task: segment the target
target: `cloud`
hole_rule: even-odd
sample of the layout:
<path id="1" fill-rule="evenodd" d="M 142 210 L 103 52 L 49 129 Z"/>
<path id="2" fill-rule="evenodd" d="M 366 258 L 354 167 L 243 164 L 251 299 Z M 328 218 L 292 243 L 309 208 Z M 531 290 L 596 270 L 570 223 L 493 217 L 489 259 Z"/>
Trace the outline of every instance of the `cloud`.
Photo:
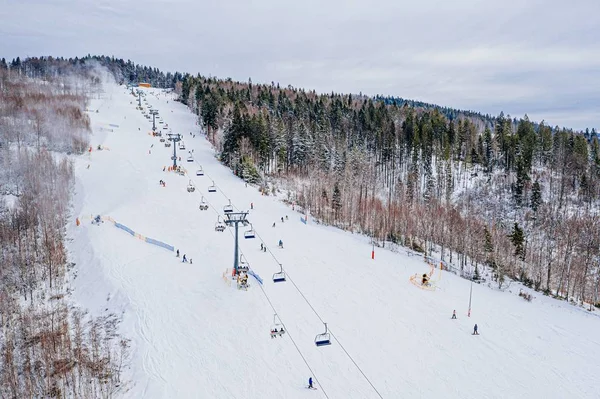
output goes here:
<path id="1" fill-rule="evenodd" d="M 52 0 L 46 1 L 7 0 L 0 10 L 0 47 L 6 57 L 45 55 L 78 56 L 90 53 L 112 55 L 165 69 L 246 80 L 250 77 L 256 82 L 277 82 L 319 91 L 394 95 L 450 106 L 497 114 L 501 111 L 519 117 L 528 112 L 530 118 L 575 128 L 600 127 L 598 116 L 600 81 L 600 59 L 599 22 L 600 2 L 593 0 L 574 0 L 567 2 L 552 0 L 471 0 L 402 2 L 395 0 L 372 2 L 344 0 L 288 2 L 279 0 L 232 1 L 148 0 L 143 2 L 128 0 Z"/>

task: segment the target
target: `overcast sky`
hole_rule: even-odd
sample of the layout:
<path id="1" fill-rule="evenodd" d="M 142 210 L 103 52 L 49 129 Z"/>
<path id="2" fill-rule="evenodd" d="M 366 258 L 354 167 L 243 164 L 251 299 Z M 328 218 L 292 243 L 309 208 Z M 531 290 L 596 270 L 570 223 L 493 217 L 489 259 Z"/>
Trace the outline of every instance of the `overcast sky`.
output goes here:
<path id="1" fill-rule="evenodd" d="M 600 126 L 600 0 L 450 0 L 378 1 L 306 0 L 291 2 L 283 0 L 37 0 L 0 0 L 0 57 L 53 55 L 69 57 L 90 54 L 112 55 L 165 70 L 186 72 L 260 82 L 275 82 L 318 91 L 394 95 L 462 109 L 469 109 L 496 115 L 501 111 L 516 117 L 528 114 L 530 119 L 580 129 Z"/>

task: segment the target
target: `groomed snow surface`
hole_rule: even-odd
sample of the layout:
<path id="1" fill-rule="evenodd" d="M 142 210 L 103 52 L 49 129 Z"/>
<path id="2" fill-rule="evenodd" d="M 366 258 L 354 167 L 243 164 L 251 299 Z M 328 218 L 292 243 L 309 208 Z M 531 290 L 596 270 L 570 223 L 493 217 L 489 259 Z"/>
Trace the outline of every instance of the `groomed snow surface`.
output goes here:
<path id="1" fill-rule="evenodd" d="M 122 334 L 132 339 L 131 387 L 123 396 L 129 398 L 325 398 L 520 398 L 600 398 L 600 318 L 583 310 L 536 294 L 531 303 L 517 296 L 520 287 L 513 285 L 510 292 L 499 292 L 475 283 L 471 318 L 467 317 L 470 283 L 444 271 L 434 292 L 422 290 L 408 282 L 411 275 L 430 272 L 423 259 L 378 249 L 372 261 L 369 239 L 299 220 L 301 215 L 269 195 L 265 197 L 220 165 L 189 110 L 160 89 L 143 89 L 148 103 L 158 110 L 164 124 L 184 137 L 186 150 L 177 152 L 190 175 L 183 177 L 162 169 L 170 164 L 171 149 L 149 134 L 151 124 L 136 107 L 138 101 L 123 86 L 107 85 L 104 97 L 91 102 L 93 131 L 92 152 L 77 158 L 74 217 L 70 224 L 71 254 L 79 269 L 74 298 L 93 313 L 112 312 L 123 314 Z M 258 235 L 255 239 L 240 239 L 240 247 L 252 270 L 264 279 L 263 287 L 251 277 L 248 291 L 238 290 L 235 283 L 222 275 L 233 264 L 233 228 L 219 234 L 213 228 L 229 199 L 238 211 L 253 208 L 248 217 Z M 91 224 L 90 215 L 109 217 L 143 235 L 171 244 L 194 262 L 185 264 L 171 252 L 137 239 L 107 221 L 98 226 Z M 269 334 L 275 310 L 289 333 L 273 340 Z M 323 320 L 329 324 L 332 345 L 315 347 L 315 335 L 324 332 Z M 271 279 L 280 262 L 288 273 L 287 282 L 273 283 Z M 202 194 L 211 206 L 207 211 L 198 210 Z M 306 390 L 308 377 L 313 376 L 317 390 Z M 209 194 L 207 189 L 213 180 L 219 191 Z M 197 189 L 191 194 L 186 190 L 190 179 Z M 189 151 L 194 149 L 194 162 L 185 162 Z M 260 252 L 261 238 L 270 251 Z M 206 176 L 194 175 L 200 164 Z M 471 335 L 476 322 L 480 335 Z M 83 222 L 75 228 L 75 215 Z M 459 319 L 450 319 L 455 308 Z M 281 238 L 285 248 L 277 248 Z"/>

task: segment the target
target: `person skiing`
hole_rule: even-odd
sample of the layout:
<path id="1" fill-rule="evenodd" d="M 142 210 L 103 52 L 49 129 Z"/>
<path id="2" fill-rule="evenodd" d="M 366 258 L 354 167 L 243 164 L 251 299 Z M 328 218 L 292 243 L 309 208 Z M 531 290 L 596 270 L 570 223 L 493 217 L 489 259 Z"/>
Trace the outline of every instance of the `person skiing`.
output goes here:
<path id="1" fill-rule="evenodd" d="M 283 248 L 283 244 L 282 240 L 279 240 L 279 248 Z"/>
<path id="2" fill-rule="evenodd" d="M 277 226 L 276 225 L 276 222 L 274 222 L 272 226 L 273 227 Z"/>
<path id="3" fill-rule="evenodd" d="M 281 222 L 283 223 L 284 222 L 284 218 L 282 216 L 281 218 Z"/>
<path id="4" fill-rule="evenodd" d="M 251 202 L 250 205 L 250 209 L 254 209 L 254 202 Z"/>
<path id="5" fill-rule="evenodd" d="M 456 315 L 456 311 L 454 309 L 453 312 L 452 319 L 457 319 Z"/>
<path id="6" fill-rule="evenodd" d="M 187 263 L 186 253 L 185 255 L 184 253 L 182 260 L 182 262 Z"/>
<path id="7" fill-rule="evenodd" d="M 312 389 L 314 388 L 313 386 L 313 382 L 312 377 L 309 377 L 309 383 L 308 388 Z"/>
<path id="8" fill-rule="evenodd" d="M 176 255 L 178 258 L 180 256 L 180 252 L 177 248 Z"/>
<path id="9" fill-rule="evenodd" d="M 192 264 L 193 262 L 192 263 L 192 259 L 191 257 L 189 261 L 191 261 L 188 263 Z"/>
<path id="10" fill-rule="evenodd" d="M 474 331 L 472 335 L 479 335 L 478 332 L 478 327 L 476 323 L 474 326 Z"/>
<path id="11" fill-rule="evenodd" d="M 261 251 L 263 251 L 263 248 L 264 246 L 262 242 L 260 246 Z"/>

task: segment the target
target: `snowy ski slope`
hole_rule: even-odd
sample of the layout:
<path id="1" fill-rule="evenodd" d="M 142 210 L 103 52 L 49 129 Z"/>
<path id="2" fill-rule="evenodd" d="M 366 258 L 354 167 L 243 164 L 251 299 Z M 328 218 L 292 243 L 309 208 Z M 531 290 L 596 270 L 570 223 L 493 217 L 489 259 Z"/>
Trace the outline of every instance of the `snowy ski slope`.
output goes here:
<path id="1" fill-rule="evenodd" d="M 137 101 L 123 86 L 107 85 L 105 94 L 90 105 L 93 129 L 92 152 L 76 159 L 76 191 L 73 221 L 69 228 L 72 257 L 80 269 L 75 282 L 75 298 L 94 313 L 123 312 L 122 332 L 133 340 L 132 385 L 126 398 L 308 398 L 600 398 L 600 319 L 593 314 L 538 295 L 530 304 L 517 296 L 518 286 L 504 293 L 474 284 L 472 316 L 467 317 L 470 282 L 444 272 L 435 292 L 418 289 L 409 282 L 409 276 L 430 271 L 422 258 L 377 249 L 375 261 L 370 259 L 371 248 L 367 238 L 300 221 L 300 215 L 272 197 L 262 196 L 218 163 L 208 142 L 199 132 L 193 115 L 170 95 L 156 89 L 144 89 L 147 99 L 174 132 L 183 134 L 186 150 L 178 152 L 190 175 L 185 177 L 163 171 L 173 151 L 148 133 L 152 124 L 136 109 Z M 214 224 L 229 199 L 238 211 L 253 208 L 248 217 L 259 236 L 251 240 L 240 239 L 241 250 L 253 270 L 265 280 L 263 286 L 251 278 L 249 291 L 239 290 L 222 274 L 233 265 L 233 229 L 215 233 Z M 89 218 L 98 214 L 124 224 L 138 233 L 171 244 L 194 262 L 182 263 L 173 253 L 133 237 L 107 221 L 96 227 Z M 322 321 L 327 322 L 332 334 L 332 345 L 316 348 L 314 337 L 324 331 Z M 289 333 L 273 340 L 269 332 L 276 311 Z M 274 284 L 270 277 L 279 270 L 278 261 L 288 273 L 288 281 Z M 202 194 L 212 206 L 206 211 L 198 210 Z M 305 389 L 310 375 L 316 381 L 317 391 Z M 219 189 L 215 194 L 206 192 L 212 180 Z M 190 149 L 194 150 L 195 163 L 185 162 Z M 197 189 L 192 194 L 186 191 L 190 179 Z M 478 323 L 480 336 L 471 335 L 474 323 Z M 194 176 L 199 164 L 207 175 Z M 74 218 L 79 216 L 83 224 L 75 228 Z M 261 239 L 270 251 L 260 252 Z M 458 320 L 450 320 L 453 309 L 457 310 Z M 276 248 L 280 238 L 286 249 Z M 98 143 L 108 148 L 97 152 Z"/>

